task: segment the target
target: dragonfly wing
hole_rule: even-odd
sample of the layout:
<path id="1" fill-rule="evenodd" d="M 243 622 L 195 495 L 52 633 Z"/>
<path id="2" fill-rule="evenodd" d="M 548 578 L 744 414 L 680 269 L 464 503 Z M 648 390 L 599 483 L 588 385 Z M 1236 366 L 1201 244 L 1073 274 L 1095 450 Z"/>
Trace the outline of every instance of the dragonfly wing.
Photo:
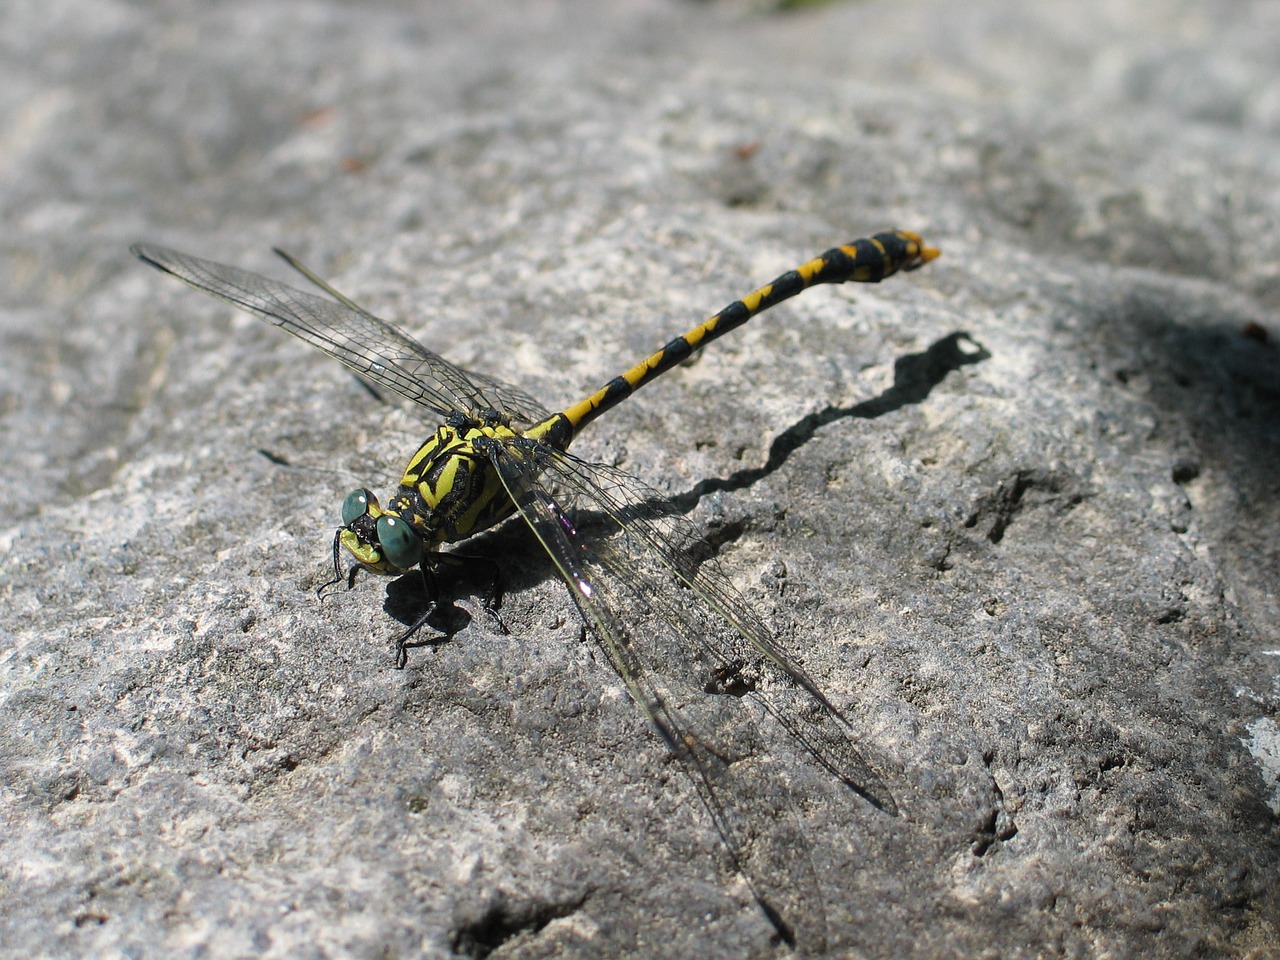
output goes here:
<path id="1" fill-rule="evenodd" d="M 494 408 L 508 415 L 516 427 L 529 426 L 542 421 L 550 416 L 550 412 L 535 399 L 523 390 L 486 375 L 455 366 L 456 370 L 472 383 L 479 387 L 482 395 L 495 401 Z M 312 283 L 335 299 L 358 313 L 367 314 L 365 310 L 321 278 L 295 257 L 280 248 L 272 248 L 274 252 L 293 268 Z M 415 341 L 414 345 L 430 354 Z"/>
<path id="2" fill-rule="evenodd" d="M 785 777 L 748 709 L 737 696 L 713 694 L 715 668 L 700 641 L 703 634 L 723 628 L 684 592 L 643 540 L 634 538 L 615 512 L 604 536 L 582 534 L 548 488 L 571 490 L 580 506 L 602 516 L 609 498 L 572 466 L 581 463 L 539 443 L 521 439 L 494 446 L 490 453 L 508 493 L 558 569 L 600 649 L 688 774 L 740 872 L 781 936 L 805 953 L 821 954 L 825 940 L 825 920 L 819 886 L 807 853 L 809 845 L 794 810 Z"/>
<path id="3" fill-rule="evenodd" d="M 471 371 L 463 371 L 466 376 L 488 397 L 495 401 L 493 408 L 507 415 L 517 430 L 523 429 L 543 421 L 551 416 L 551 412 L 544 407 L 524 390 L 484 374 Z"/>
<path id="4" fill-rule="evenodd" d="M 705 631 L 693 638 L 718 675 L 733 683 L 733 678 L 757 668 L 772 682 L 757 683 L 747 692 L 819 764 L 862 797 L 892 815 L 898 811 L 891 792 L 853 743 L 854 729 L 805 672 L 778 645 L 751 606 L 721 572 L 709 543 L 664 495 L 626 473 L 603 464 L 589 463 L 566 453 L 557 453 L 545 479 L 586 509 L 598 511 L 592 518 L 580 513 L 579 520 L 625 529 L 626 537 L 617 539 L 632 552 L 641 552 L 664 568 L 664 579 L 678 581 L 734 629 Z"/>
<path id="5" fill-rule="evenodd" d="M 281 282 L 246 271 L 151 244 L 137 244 L 131 249 L 140 259 L 203 292 L 253 314 L 315 346 L 369 380 L 430 411 L 440 420 L 454 412 L 477 413 L 493 407 L 519 422 L 534 423 L 546 417 L 546 412 L 522 391 L 484 376 L 471 375 L 344 297 L 338 302 L 296 289 Z"/>

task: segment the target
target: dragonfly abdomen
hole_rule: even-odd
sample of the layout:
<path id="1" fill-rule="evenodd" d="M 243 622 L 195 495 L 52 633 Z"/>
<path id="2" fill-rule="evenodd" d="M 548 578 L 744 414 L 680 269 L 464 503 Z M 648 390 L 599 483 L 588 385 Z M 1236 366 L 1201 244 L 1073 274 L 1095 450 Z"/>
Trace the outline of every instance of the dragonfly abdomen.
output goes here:
<path id="1" fill-rule="evenodd" d="M 738 300 L 607 383 L 592 395 L 562 412 L 575 432 L 628 397 L 637 390 L 683 361 L 707 344 L 742 325 L 756 315 L 812 286 L 824 283 L 877 282 L 903 269 L 912 269 L 937 257 L 938 249 L 927 247 L 918 233 L 897 230 L 884 232 L 831 249 Z"/>

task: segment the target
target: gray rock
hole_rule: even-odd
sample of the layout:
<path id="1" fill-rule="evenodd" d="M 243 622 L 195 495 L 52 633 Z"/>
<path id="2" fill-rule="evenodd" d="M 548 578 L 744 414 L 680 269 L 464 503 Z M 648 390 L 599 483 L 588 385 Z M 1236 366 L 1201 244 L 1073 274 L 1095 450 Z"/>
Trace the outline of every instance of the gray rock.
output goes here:
<path id="1" fill-rule="evenodd" d="M 721 305 L 825 247 L 890 226 L 918 229 L 943 248 L 942 260 L 881 285 L 818 289 L 772 311 L 600 420 L 574 449 L 677 495 L 704 494 L 690 518 L 718 545 L 721 566 L 850 719 L 899 810 L 893 816 L 842 790 L 779 743 L 814 888 L 795 922 L 802 954 L 824 914 L 830 956 L 1272 956 L 1280 939 L 1280 682 L 1280 369 L 1275 341 L 1280 300 L 1280 21 L 1271 5 L 1238 3 L 832 4 L 784 13 L 769 6 L 632 0 L 607 5 L 363 3 L 81 4 L 9 10 L 0 99 L 0 500 L 0 719 L 0 953 L 6 956 L 282 956 L 731 957 L 784 955 L 684 776 L 589 640 L 552 567 L 516 521 L 466 545 L 503 563 L 505 635 L 462 581 L 447 623 L 454 635 L 393 670 L 390 639 L 418 603 L 413 582 L 364 580 L 317 603 L 342 495 L 361 483 L 386 491 L 428 425 L 371 397 L 325 357 L 141 267 L 126 249 L 143 238 L 283 277 L 268 248 L 279 244 L 452 360 L 525 386 L 550 406 L 565 405 Z"/>

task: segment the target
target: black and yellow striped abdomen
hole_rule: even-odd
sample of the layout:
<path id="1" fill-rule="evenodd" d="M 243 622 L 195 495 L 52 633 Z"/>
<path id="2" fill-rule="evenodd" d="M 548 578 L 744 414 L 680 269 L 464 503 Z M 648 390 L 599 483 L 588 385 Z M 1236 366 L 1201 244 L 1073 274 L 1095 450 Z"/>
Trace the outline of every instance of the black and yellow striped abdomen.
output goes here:
<path id="1" fill-rule="evenodd" d="M 940 251 L 926 246 L 919 234 L 907 231 L 887 231 L 831 249 L 731 304 L 693 329 L 673 340 L 643 361 L 611 380 L 593 394 L 531 431 L 547 427 L 561 417 L 574 433 L 646 384 L 685 360 L 703 346 L 744 324 L 754 316 L 814 285 L 826 283 L 859 282 L 877 282 L 903 269 L 912 269 L 937 257 Z"/>

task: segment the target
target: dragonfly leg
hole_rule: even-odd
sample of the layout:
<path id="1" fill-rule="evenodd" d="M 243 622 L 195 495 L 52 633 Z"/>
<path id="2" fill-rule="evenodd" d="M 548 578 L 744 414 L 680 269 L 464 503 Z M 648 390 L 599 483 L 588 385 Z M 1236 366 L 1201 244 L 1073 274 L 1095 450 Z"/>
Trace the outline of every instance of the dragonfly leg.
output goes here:
<path id="1" fill-rule="evenodd" d="M 499 564 L 491 558 L 447 553 L 437 553 L 426 556 L 419 565 L 428 602 L 425 610 L 406 631 L 395 639 L 397 669 L 403 669 L 407 662 L 409 649 L 432 644 L 450 635 L 444 633 L 425 639 L 414 640 L 415 635 L 424 627 L 440 607 L 441 594 L 437 572 L 439 566 L 448 566 L 467 572 L 479 570 L 488 584 L 481 595 L 481 605 L 504 635 L 508 632 L 497 612 L 501 602 L 501 573 Z"/>
<path id="2" fill-rule="evenodd" d="M 338 571 L 336 576 L 322 583 L 316 590 L 316 594 L 319 599 L 323 599 L 323 593 L 330 587 L 341 582 L 345 579 L 347 582 L 347 590 L 353 589 L 357 574 L 363 569 L 360 564 L 353 564 L 347 571 L 345 575 Z"/>
<path id="3" fill-rule="evenodd" d="M 480 596 L 482 607 L 503 634 L 508 632 L 498 613 L 502 600 L 501 566 L 490 557 L 448 553 L 439 553 L 435 557 L 437 564 L 446 564 L 465 571 L 478 571 L 487 584 Z"/>
<path id="4" fill-rule="evenodd" d="M 425 609 L 409 628 L 395 639 L 396 658 L 395 663 L 396 669 L 404 669 L 407 663 L 409 648 L 428 645 L 446 635 L 414 641 L 415 635 L 424 627 L 437 608 L 440 595 L 439 587 L 435 572 L 424 557 L 418 568 L 422 577 L 424 590 L 428 601 Z"/>
<path id="5" fill-rule="evenodd" d="M 317 588 L 316 594 L 318 599 L 323 599 L 323 594 L 326 589 L 342 581 L 344 577 L 341 567 L 341 554 L 340 539 L 344 528 L 339 528 L 335 533 L 333 548 L 333 577 L 322 584 Z M 356 575 L 361 568 L 360 564 L 353 564 L 346 573 L 348 591 L 354 587 Z"/>

